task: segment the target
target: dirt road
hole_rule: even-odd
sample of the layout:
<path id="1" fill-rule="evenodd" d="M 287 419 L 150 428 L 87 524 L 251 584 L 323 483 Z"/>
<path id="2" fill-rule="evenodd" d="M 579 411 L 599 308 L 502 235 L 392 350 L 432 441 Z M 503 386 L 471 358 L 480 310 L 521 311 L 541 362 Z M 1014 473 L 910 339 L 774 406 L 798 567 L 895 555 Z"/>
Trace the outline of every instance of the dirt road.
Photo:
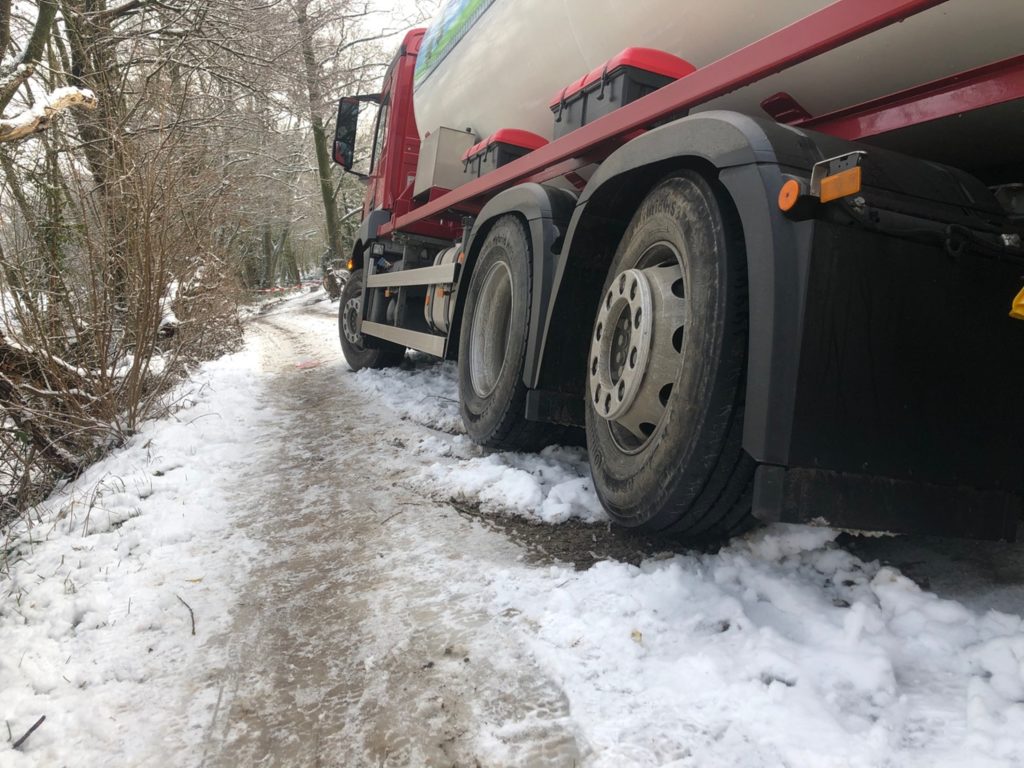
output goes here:
<path id="1" fill-rule="evenodd" d="M 248 582 L 228 645 L 232 664 L 221 687 L 221 700 L 207 736 L 206 765 L 374 766 L 379 765 L 476 765 L 473 745 L 490 739 L 503 745 L 509 765 L 564 766 L 577 764 L 586 750 L 568 726 L 566 698 L 533 664 L 509 633 L 494 625 L 480 603 L 481 572 L 524 558 L 524 548 L 479 522 L 403 488 L 403 479 L 416 465 L 401 457 L 403 442 L 422 430 L 368 404 L 344 385 L 335 351 L 294 327 L 287 313 L 261 319 L 257 330 L 267 372 L 276 374 L 268 394 L 293 420 L 263 438 L 281 447 L 274 465 L 254 467 L 241 485 L 238 503 L 254 505 L 250 535 L 266 544 L 266 558 Z M 317 367 L 298 369 L 296 363 L 334 359 Z"/>

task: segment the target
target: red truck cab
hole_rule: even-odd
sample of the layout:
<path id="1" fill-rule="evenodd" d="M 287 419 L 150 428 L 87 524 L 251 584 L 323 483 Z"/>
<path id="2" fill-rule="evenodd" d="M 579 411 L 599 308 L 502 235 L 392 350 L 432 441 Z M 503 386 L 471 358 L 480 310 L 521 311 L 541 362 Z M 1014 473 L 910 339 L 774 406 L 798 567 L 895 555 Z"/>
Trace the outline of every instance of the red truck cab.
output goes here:
<path id="1" fill-rule="evenodd" d="M 412 85 L 417 56 L 425 30 L 416 29 L 407 33 L 384 78 L 377 117 L 375 121 L 371 167 L 363 213 L 365 218 L 372 210 L 386 209 L 399 216 L 412 210 L 412 191 L 419 151 L 420 140 L 414 113 Z"/>
<path id="2" fill-rule="evenodd" d="M 363 222 L 385 219 L 392 220 L 412 212 L 420 204 L 412 198 L 420 147 L 420 138 L 413 105 L 415 67 L 425 29 L 413 29 L 406 34 L 384 77 L 380 94 L 344 98 L 340 105 L 334 149 L 335 161 L 351 172 L 353 165 L 358 123 L 359 103 L 369 101 L 379 105 L 374 123 L 370 169 L 363 206 Z M 456 235 L 461 225 L 454 219 L 436 215 L 411 227 L 410 232 L 428 237 L 451 238 Z M 357 238 L 352 255 L 355 268 L 362 266 L 362 249 L 377 233 L 368 231 Z"/>

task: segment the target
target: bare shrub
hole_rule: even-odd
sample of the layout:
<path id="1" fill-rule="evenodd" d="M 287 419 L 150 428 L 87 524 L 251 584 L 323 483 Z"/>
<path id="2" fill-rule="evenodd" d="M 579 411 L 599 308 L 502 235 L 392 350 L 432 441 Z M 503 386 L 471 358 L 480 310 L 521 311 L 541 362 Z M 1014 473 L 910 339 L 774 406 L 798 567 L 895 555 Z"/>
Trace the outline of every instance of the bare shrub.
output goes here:
<path id="1" fill-rule="evenodd" d="M 364 0 L 131 0 L 47 0 L 23 5 L 0 0 L 0 524 L 132 434 L 142 419 L 161 412 L 170 386 L 191 366 L 236 347 L 241 335 L 237 309 L 249 288 L 295 282 L 318 266 L 324 250 L 339 252 L 363 191 L 356 180 L 340 177 L 325 159 L 333 104 L 341 94 L 372 91 L 388 57 L 373 42 L 395 30 Z"/>

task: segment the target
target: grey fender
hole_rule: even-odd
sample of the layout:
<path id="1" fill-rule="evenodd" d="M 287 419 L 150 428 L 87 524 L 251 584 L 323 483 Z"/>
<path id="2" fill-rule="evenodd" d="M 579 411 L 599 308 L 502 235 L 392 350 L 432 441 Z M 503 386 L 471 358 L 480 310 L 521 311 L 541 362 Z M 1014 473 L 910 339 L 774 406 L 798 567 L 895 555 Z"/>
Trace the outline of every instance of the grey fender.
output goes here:
<path id="1" fill-rule="evenodd" d="M 497 219 L 508 214 L 518 214 L 526 223 L 532 248 L 532 292 L 530 329 L 538 328 L 545 308 L 550 304 L 555 277 L 556 255 L 559 250 L 576 202 L 575 196 L 566 190 L 536 183 L 527 183 L 503 191 L 488 202 L 476 218 L 466 249 L 466 272 L 460 280 L 455 315 L 452 326 L 456 333 L 461 326 L 462 309 L 473 266 L 491 227 Z M 524 380 L 529 381 L 539 357 L 540 337 L 531 331 L 528 343 Z M 450 344 L 448 349 L 457 349 L 457 345 Z"/>
<path id="2" fill-rule="evenodd" d="M 757 461 L 784 464 L 788 453 L 797 376 L 807 270 L 814 224 L 790 221 L 780 214 L 776 202 L 784 172 L 805 173 L 821 156 L 813 140 L 798 130 L 731 112 L 707 112 L 677 120 L 641 135 L 609 156 L 592 176 L 578 200 L 554 274 L 550 302 L 538 331 L 540 364 L 526 386 L 551 388 L 560 360 L 573 359 L 564 350 L 580 342 L 557 336 L 574 306 L 589 306 L 577 289 L 568 286 L 581 271 L 600 269 L 602 278 L 621 235 L 647 192 L 663 177 L 682 168 L 691 168 L 717 179 L 724 186 L 739 214 L 746 246 L 750 327 L 744 447 Z M 603 258 L 598 247 L 601 240 L 610 240 Z M 554 349 L 544 348 L 555 337 Z"/>
<path id="3" fill-rule="evenodd" d="M 391 211 L 383 209 L 374 209 L 361 222 L 355 234 L 352 255 L 358 264 L 362 253 L 377 237 L 380 227 L 387 223 L 391 220 Z"/>

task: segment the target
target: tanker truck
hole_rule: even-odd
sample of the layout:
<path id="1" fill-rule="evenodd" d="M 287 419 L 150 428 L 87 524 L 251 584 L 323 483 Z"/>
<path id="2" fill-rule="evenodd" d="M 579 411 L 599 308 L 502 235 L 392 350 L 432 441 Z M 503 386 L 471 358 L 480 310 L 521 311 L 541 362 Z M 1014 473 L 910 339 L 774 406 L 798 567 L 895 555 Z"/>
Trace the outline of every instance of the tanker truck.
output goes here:
<path id="1" fill-rule="evenodd" d="M 597 496 L 616 524 L 696 541 L 727 538 L 759 521 L 822 524 L 851 529 L 1013 539 L 1024 498 L 1024 107 L 1024 2 L 1013 0 L 784 0 L 773 2 L 670 0 L 448 0 L 430 29 L 409 31 L 386 72 L 380 93 L 343 98 L 339 107 L 333 159 L 367 183 L 363 216 L 347 260 L 352 274 L 339 304 L 339 340 L 352 369 L 398 365 L 408 349 L 457 362 L 460 408 L 466 431 L 476 443 L 496 450 L 528 451 L 584 433 Z M 356 156 L 369 156 L 369 168 L 356 169 Z"/>

